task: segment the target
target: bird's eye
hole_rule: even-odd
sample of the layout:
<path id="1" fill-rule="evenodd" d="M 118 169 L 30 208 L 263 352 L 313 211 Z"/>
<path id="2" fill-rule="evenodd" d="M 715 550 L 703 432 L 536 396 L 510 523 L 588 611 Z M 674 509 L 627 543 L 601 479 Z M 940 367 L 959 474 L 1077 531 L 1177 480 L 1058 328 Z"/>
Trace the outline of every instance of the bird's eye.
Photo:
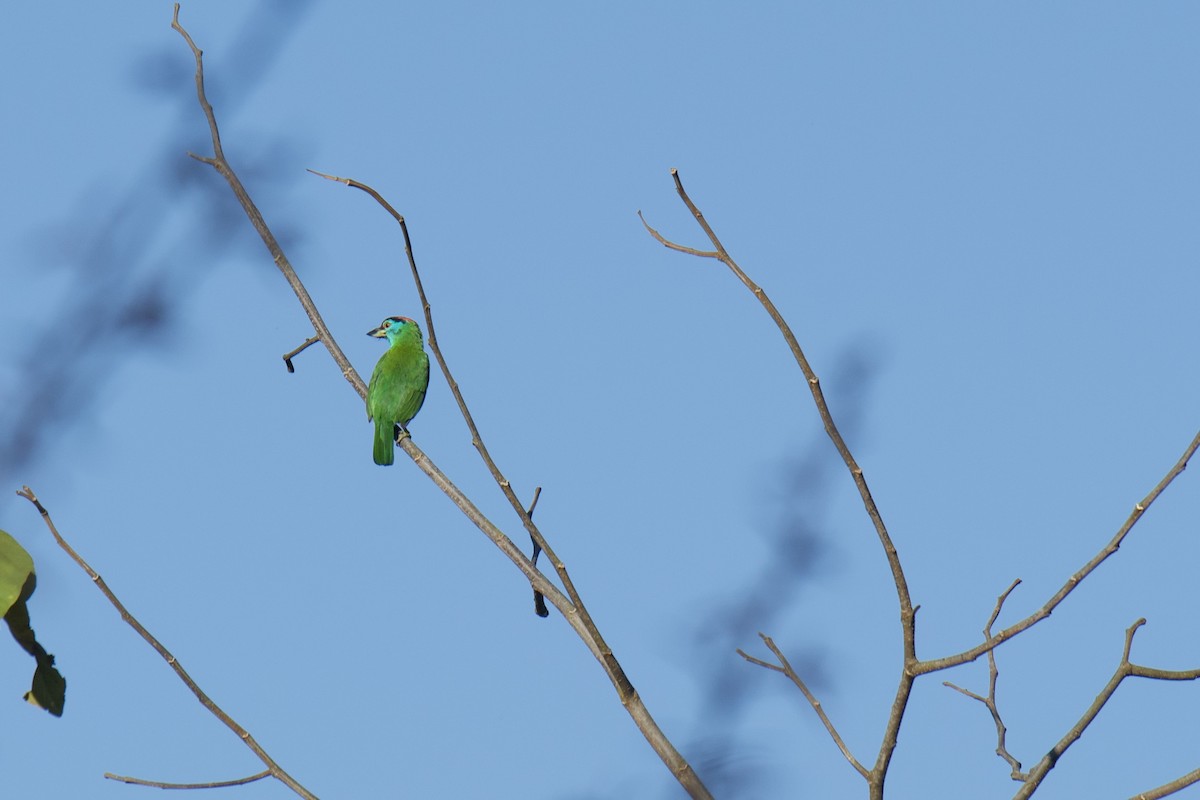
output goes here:
<path id="1" fill-rule="evenodd" d="M 387 328 L 391 326 L 391 321 L 385 321 L 384 326 L 384 328 Z"/>

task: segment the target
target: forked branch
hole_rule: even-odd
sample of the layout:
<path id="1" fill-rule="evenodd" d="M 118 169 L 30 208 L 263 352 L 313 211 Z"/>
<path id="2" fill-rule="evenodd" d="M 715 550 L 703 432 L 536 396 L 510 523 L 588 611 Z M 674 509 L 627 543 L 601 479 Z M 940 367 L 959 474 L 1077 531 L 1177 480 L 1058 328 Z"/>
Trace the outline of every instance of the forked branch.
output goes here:
<path id="1" fill-rule="evenodd" d="M 1200 669 L 1177 671 L 1157 669 L 1135 664 L 1129 660 L 1134 635 L 1140 627 L 1147 623 L 1142 617 L 1127 629 L 1122 657 L 1113 675 L 1103 689 L 1077 722 L 1030 771 L 1024 784 L 1014 796 L 1014 800 L 1022 800 L 1031 797 L 1041 783 L 1066 752 L 1082 735 L 1116 691 L 1125 678 L 1138 677 L 1162 680 L 1188 681 L 1200 679 Z M 1174 792 L 1193 782 L 1198 778 L 1181 783 L 1195 772 L 1172 782 Z M 1164 794 L 1146 795 L 1141 796 L 1165 796 Z"/>
<path id="2" fill-rule="evenodd" d="M 900 606 L 902 617 L 911 617 L 913 613 L 908 586 L 895 548 L 863 474 L 838 428 L 826 401 L 817 376 L 788 324 L 764 290 L 746 274 L 727 251 L 701 212 L 684 189 L 677 169 L 672 169 L 671 174 L 680 197 L 715 248 L 711 251 L 690 248 L 668 240 L 648 224 L 639 211 L 639 217 L 648 232 L 659 242 L 672 250 L 704 258 L 711 258 L 722 262 L 760 302 L 782 334 L 795 360 L 805 377 L 825 430 L 852 476 L 868 515 L 883 546 L 893 578 Z M 906 631 L 906 656 L 916 658 L 911 648 L 912 636 Z M 905 628 L 912 628 L 910 619 Z"/>
<path id="3" fill-rule="evenodd" d="M 1006 737 L 1007 729 L 1004 724 L 996 702 L 996 690 L 998 679 L 998 670 L 994 649 L 988 652 L 989 672 L 989 685 L 987 697 L 982 696 L 947 681 L 942 684 L 983 704 L 989 711 L 997 732 L 997 747 L 995 752 L 1010 765 L 1012 779 L 1020 781 L 1027 780 L 1028 775 L 1021 771 L 1021 763 L 1007 750 Z M 1017 579 L 998 597 L 995 607 L 983 630 L 985 640 L 991 638 L 991 630 L 1001 612 L 1004 603 L 1021 581 Z"/>
<path id="4" fill-rule="evenodd" d="M 852 478 L 882 547 L 891 572 L 899 605 L 903 647 L 903 669 L 875 765 L 863 775 L 868 779 L 871 798 L 881 798 L 888 766 L 897 743 L 900 723 L 911 692 L 913 677 L 909 667 L 917 662 L 915 646 L 915 609 L 912 604 L 908 586 L 897 551 L 871 493 L 863 473 L 836 425 L 821 388 L 819 379 L 786 321 L 763 289 L 749 277 L 729 254 L 699 209 L 684 189 L 677 169 L 672 169 L 671 173 L 678 194 L 715 249 L 710 251 L 687 247 L 669 240 L 648 224 L 639 211 L 639 217 L 646 229 L 655 240 L 672 250 L 703 258 L 710 258 L 722 262 L 758 300 L 779 329 L 805 378 L 825 430 L 842 459 Z"/>
<path id="5" fill-rule="evenodd" d="M 749 662 L 784 675 L 802 692 L 818 716 L 841 753 L 856 771 L 865 779 L 870 780 L 870 772 L 853 755 L 824 710 L 820 701 L 808 687 L 786 657 L 771 638 L 760 632 L 759 636 L 775 656 L 777 663 L 773 664 L 748 654 L 739 648 L 736 652 Z"/>
<path id="6" fill-rule="evenodd" d="M 1076 588 L 1106 560 L 1115 553 L 1140 519 L 1168 486 L 1186 469 L 1189 462 L 1200 447 L 1200 432 L 1198 432 L 1177 461 L 1157 484 L 1134 508 L 1110 541 L 1074 574 L 1070 576 L 1061 588 L 1038 610 L 1021 620 L 993 635 L 987 635 L 982 643 L 965 651 L 941 658 L 918 662 L 911 667 L 915 674 L 925 674 L 972 661 L 1048 617 Z"/>

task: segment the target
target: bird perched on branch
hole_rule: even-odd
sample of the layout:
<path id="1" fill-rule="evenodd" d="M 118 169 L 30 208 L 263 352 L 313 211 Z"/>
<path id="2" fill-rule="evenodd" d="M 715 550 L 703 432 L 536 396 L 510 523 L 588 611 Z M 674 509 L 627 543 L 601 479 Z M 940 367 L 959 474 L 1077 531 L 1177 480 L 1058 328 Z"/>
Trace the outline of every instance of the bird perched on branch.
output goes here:
<path id="1" fill-rule="evenodd" d="M 416 416 L 424 401 L 429 381 L 429 360 L 423 346 L 423 336 L 418 324 L 410 318 L 393 316 L 384 319 L 379 326 L 368 332 L 369 336 L 388 339 L 389 347 L 377 363 L 369 384 L 366 401 L 368 419 L 374 421 L 375 429 L 373 451 L 374 462 L 378 465 L 390 465 L 394 463 L 395 425 L 407 434 L 407 424 Z"/>

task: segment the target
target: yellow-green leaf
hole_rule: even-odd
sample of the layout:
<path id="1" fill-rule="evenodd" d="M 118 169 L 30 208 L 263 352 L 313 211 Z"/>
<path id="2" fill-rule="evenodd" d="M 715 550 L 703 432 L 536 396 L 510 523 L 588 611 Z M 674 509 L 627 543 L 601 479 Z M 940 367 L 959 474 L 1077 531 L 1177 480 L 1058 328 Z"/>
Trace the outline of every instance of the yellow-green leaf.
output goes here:
<path id="1" fill-rule="evenodd" d="M 36 578 L 32 558 L 9 534 L 0 530 L 0 615 L 7 623 L 13 637 L 22 648 L 36 659 L 36 666 L 31 690 L 24 695 L 26 700 L 56 716 L 62 716 L 65 700 L 66 681 L 54 666 L 54 656 L 46 651 L 36 640 L 30 621 L 27 604 L 36 587 Z"/>
<path id="2" fill-rule="evenodd" d="M 9 534 L 0 529 L 0 617 L 4 616 L 20 596 L 28 578 L 34 571 L 33 560 L 27 551 Z"/>

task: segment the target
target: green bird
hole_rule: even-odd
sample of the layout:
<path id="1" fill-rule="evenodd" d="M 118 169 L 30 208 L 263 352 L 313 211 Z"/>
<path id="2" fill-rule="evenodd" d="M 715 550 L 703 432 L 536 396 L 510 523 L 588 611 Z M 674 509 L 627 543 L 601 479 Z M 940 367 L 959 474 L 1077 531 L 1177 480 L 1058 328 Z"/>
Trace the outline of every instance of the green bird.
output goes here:
<path id="1" fill-rule="evenodd" d="M 407 425 L 421 409 L 428 388 L 430 370 L 428 357 L 423 347 L 423 336 L 418 324 L 410 318 L 393 316 L 384 319 L 379 326 L 367 333 L 370 337 L 387 338 L 389 346 L 376 365 L 369 384 L 366 401 L 368 420 L 373 420 L 375 425 L 373 455 L 375 464 L 384 466 L 394 464 L 395 425 L 407 433 Z"/>

